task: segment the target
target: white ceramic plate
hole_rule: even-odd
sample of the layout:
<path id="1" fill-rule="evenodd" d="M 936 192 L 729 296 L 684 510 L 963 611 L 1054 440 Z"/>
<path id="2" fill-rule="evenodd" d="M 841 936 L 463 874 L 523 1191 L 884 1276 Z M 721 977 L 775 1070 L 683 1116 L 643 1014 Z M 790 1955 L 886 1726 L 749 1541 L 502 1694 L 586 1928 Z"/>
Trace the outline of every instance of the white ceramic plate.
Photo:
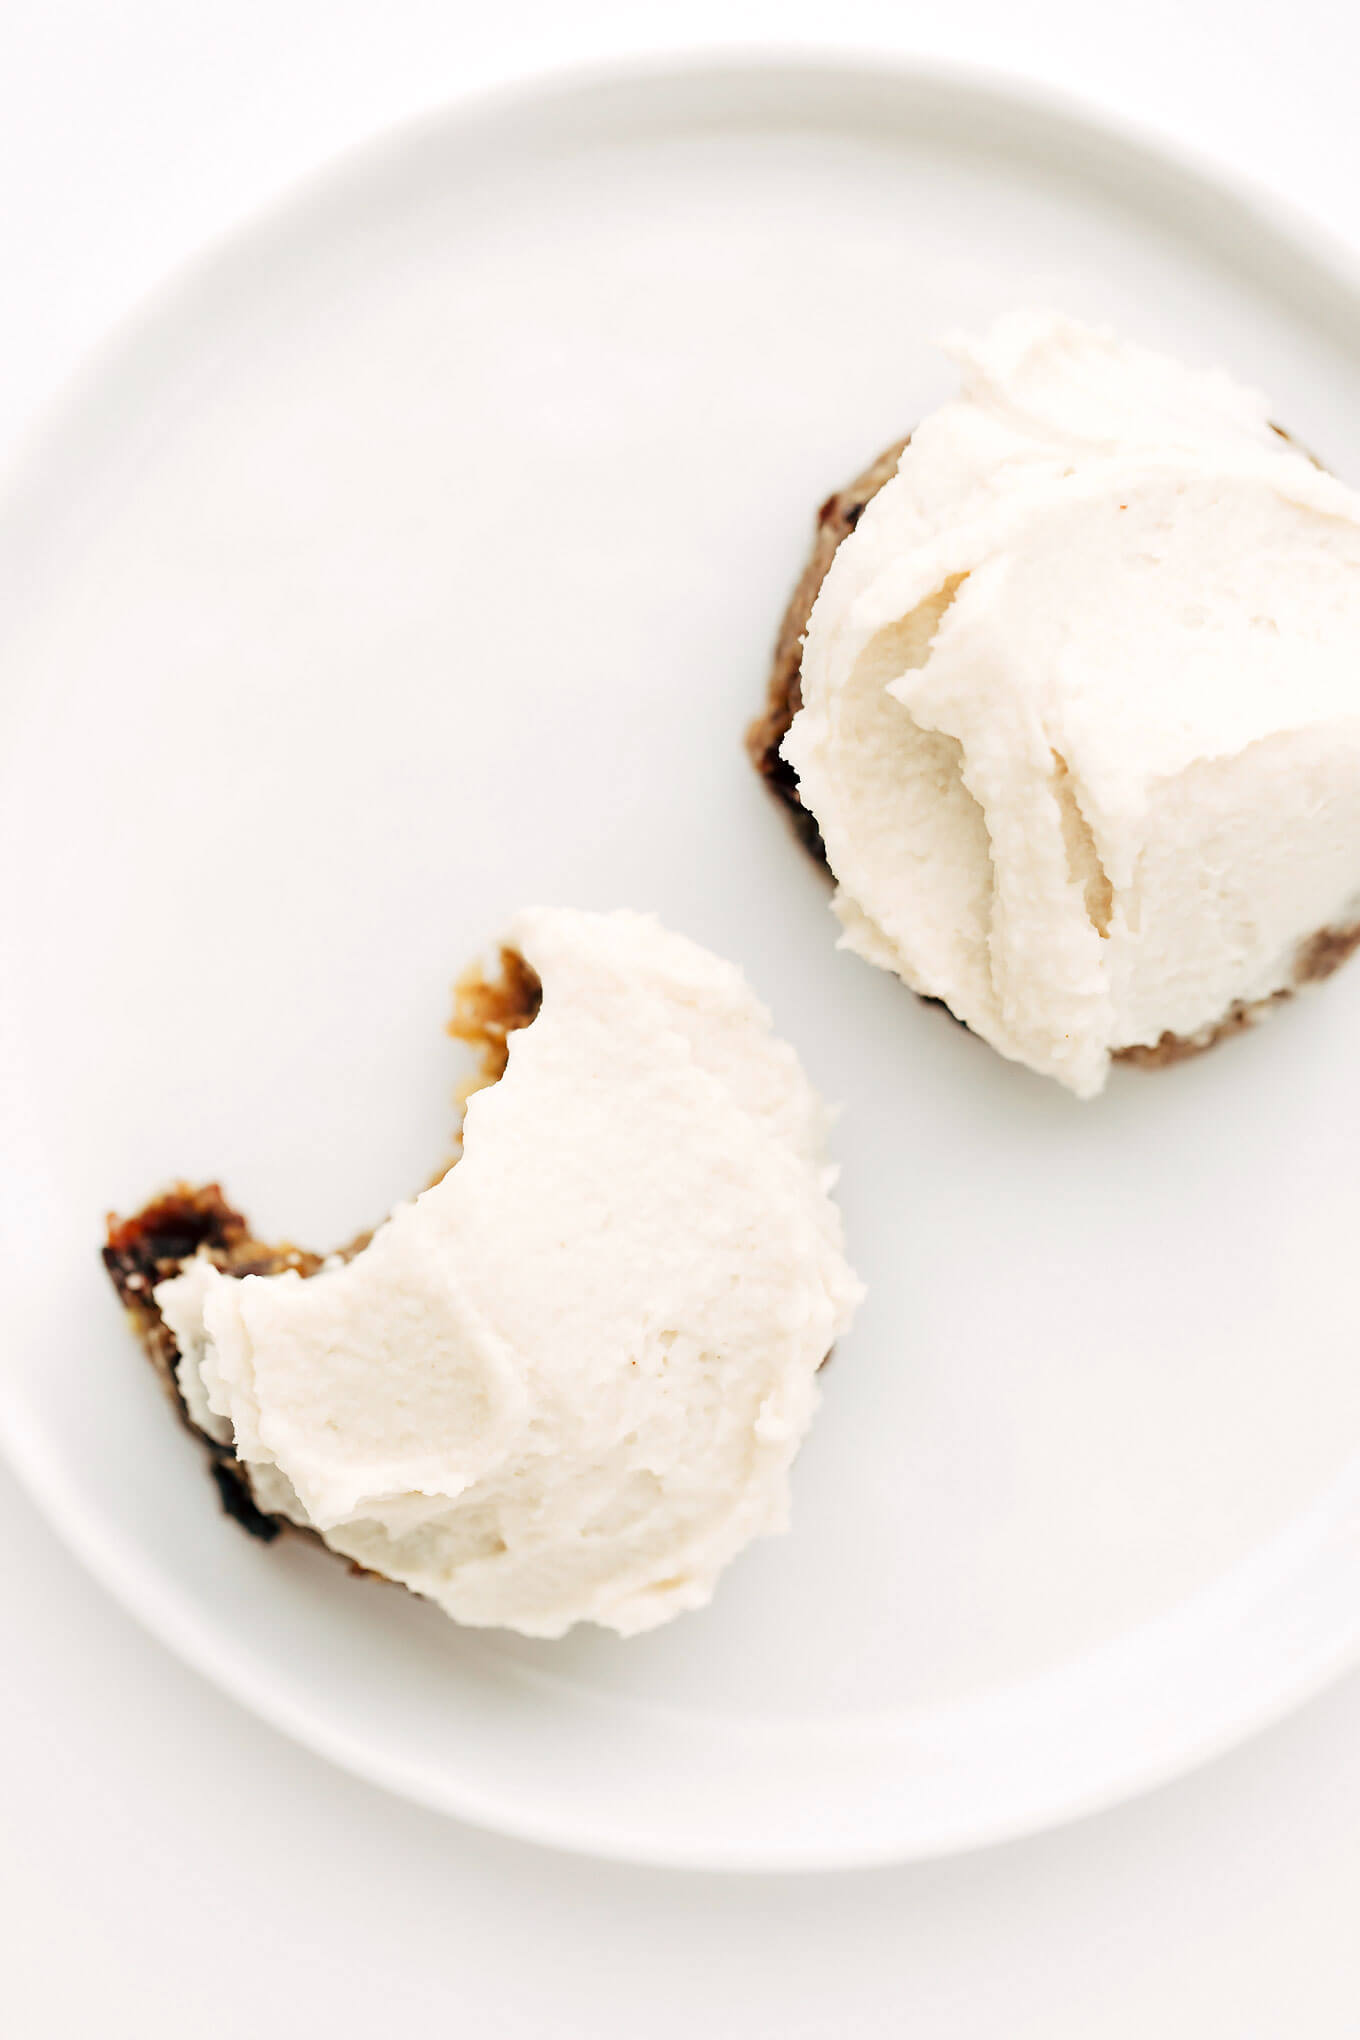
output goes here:
<path id="1" fill-rule="evenodd" d="M 168 1642 L 262 1714 L 354 1770 L 475 1821 L 571 1847 L 679 1865 L 799 1867 L 900 1859 L 979 1845 L 1116 1800 L 1216 1752 L 1330 1677 L 1360 1645 L 1360 1378 L 1352 1329 L 1360 968 L 1204 1061 L 1156 1076 L 1125 1072 L 1089 1107 L 1003 1061 L 834 945 L 825 887 L 750 774 L 740 741 L 818 502 L 951 386 L 931 336 L 1023 300 L 1052 301 L 1266 385 L 1288 425 L 1344 474 L 1360 475 L 1357 297 L 1348 281 L 1247 202 L 1141 146 L 1005 92 L 889 69 L 748 60 L 537 87 L 405 132 L 341 168 L 200 266 L 106 354 L 29 453 L 3 504 L 3 731 L 4 1435 L 34 1495 L 95 1571 Z M 824 1413 L 796 1471 L 796 1532 L 742 1558 L 708 1611 L 632 1643 L 586 1632 L 553 1647 L 468 1631 L 292 1542 L 261 1549 L 219 1515 L 201 1460 L 171 1420 L 98 1269 L 101 1220 L 177 1174 L 220 1178 L 265 1230 L 329 1245 L 426 1180 L 446 1151 L 455 1063 L 441 1031 L 450 979 L 522 901 L 641 906 L 742 963 L 843 1115 L 838 1140 L 849 1241 L 871 1298 L 827 1377 Z"/>

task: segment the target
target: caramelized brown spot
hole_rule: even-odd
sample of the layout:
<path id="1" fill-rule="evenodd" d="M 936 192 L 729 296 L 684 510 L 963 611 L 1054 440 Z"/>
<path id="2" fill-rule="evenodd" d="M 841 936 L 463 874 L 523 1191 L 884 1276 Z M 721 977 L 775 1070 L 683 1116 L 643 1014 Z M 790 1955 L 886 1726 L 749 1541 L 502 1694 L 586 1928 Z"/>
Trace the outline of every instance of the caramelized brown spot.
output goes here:
<path id="1" fill-rule="evenodd" d="M 480 1051 L 481 1067 L 476 1077 L 462 1089 L 462 1099 L 500 1080 L 507 1067 L 511 1034 L 530 1025 L 540 1010 L 543 989 L 537 975 L 518 952 L 503 946 L 500 952 L 501 978 L 489 982 L 476 967 L 459 980 L 455 988 L 455 1009 L 447 1030 L 453 1037 L 472 1045 Z"/>

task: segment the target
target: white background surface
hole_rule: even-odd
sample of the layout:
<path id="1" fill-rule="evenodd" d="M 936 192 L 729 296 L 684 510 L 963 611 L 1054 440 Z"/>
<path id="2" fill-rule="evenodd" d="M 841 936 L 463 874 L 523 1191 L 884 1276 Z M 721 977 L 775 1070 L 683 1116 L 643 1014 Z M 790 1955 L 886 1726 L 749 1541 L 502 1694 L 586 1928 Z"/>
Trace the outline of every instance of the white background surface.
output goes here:
<path id="1" fill-rule="evenodd" d="M 474 1835 L 338 1776 L 240 1714 L 143 1638 L 74 1568 L 2 1474 L 0 1529 L 18 1560 L 0 1592 L 8 1648 L 0 1697 L 0 1996 L 5 2031 L 30 2036 L 385 2034 L 407 2017 L 433 2031 L 560 2035 L 1040 2035 L 1352 2035 L 1360 2031 L 1360 1977 L 1352 1950 L 1360 1858 L 1360 1686 L 1353 1681 L 1250 1749 L 1150 1801 L 1075 1830 L 967 1862 L 830 1879 L 716 1881 L 579 1864 Z M 0 240 L 10 315 L 0 336 L 0 439 L 99 331 L 193 246 L 349 139 L 469 86 L 544 63 L 675 43 L 825 33 L 825 17 L 807 6 L 528 7 L 200 0 L 196 6 L 47 3 L 0 17 Z M 1360 246 L 1352 98 L 1359 34 L 1334 25 L 1335 0 L 1302 0 L 1287 10 L 1186 0 L 1122 14 L 1043 0 L 1023 9 L 969 0 L 938 21 L 889 7 L 843 6 L 839 38 L 1026 72 L 1245 168 Z"/>

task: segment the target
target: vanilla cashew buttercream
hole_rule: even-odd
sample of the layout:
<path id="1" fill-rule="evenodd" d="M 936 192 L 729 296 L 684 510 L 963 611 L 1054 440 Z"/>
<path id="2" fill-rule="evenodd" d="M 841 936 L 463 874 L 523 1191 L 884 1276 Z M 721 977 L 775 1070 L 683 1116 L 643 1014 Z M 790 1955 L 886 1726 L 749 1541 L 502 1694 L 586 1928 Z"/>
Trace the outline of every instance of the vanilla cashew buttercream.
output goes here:
<path id="1" fill-rule="evenodd" d="M 310 1276 L 226 1277 L 203 1257 L 154 1292 L 180 1350 L 178 1378 L 192 1418 L 238 1454 L 261 1506 L 313 1528 L 337 1551 L 428 1596 L 459 1621 L 554 1637 L 584 1618 L 630 1634 L 707 1601 L 722 1567 L 751 1538 L 786 1526 L 790 1464 L 818 1403 L 817 1370 L 861 1293 L 843 1255 L 820 1101 L 736 968 L 642 916 L 537 909 L 520 915 L 507 935 L 543 983 L 539 1015 L 512 1038 L 505 1076 L 469 1100 L 461 1158 L 436 1186 L 397 1210 L 353 1259 Z"/>
<path id="2" fill-rule="evenodd" d="M 1112 1053 L 1162 1040 L 1207 1038 L 1227 1015 L 1293 985 L 1308 939 L 1360 919 L 1360 499 L 1272 428 L 1267 400 L 1218 373 L 1200 372 L 1049 313 L 1006 316 L 980 342 L 954 342 L 962 393 L 918 426 L 899 466 L 839 549 L 811 614 L 802 663 L 802 707 L 783 745 L 825 843 L 846 945 L 939 1000 L 1000 1051 L 1088 1097 L 1103 1087 Z"/>

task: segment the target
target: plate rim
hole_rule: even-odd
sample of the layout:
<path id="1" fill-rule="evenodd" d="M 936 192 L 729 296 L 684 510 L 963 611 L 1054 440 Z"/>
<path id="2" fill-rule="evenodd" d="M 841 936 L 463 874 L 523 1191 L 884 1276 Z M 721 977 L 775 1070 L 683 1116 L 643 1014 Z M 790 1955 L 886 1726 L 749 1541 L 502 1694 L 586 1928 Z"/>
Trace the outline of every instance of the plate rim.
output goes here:
<path id="1" fill-rule="evenodd" d="M 262 247 L 305 226 L 309 214 L 334 207 L 417 148 L 440 137 L 562 106 L 604 88 L 644 88 L 666 80 L 697 91 L 785 77 L 847 90 L 904 90 L 978 108 L 999 108 L 1046 129 L 1075 135 L 1136 175 L 1152 171 L 1187 185 L 1332 281 L 1342 295 L 1360 301 L 1360 258 L 1302 213 L 1205 155 L 1074 97 L 995 70 L 919 61 L 903 54 L 769 45 L 678 50 L 534 72 L 421 110 L 329 156 L 264 204 L 201 244 L 88 349 L 74 374 L 30 416 L 0 459 L 0 518 L 67 442 L 74 444 L 107 382 L 177 321 L 227 265 L 257 259 Z M 161 1644 L 267 1724 L 337 1765 L 409 1800 L 521 1840 L 596 1857 L 693 1870 L 785 1872 L 871 1867 L 962 1854 L 1058 1828 L 1149 1792 L 1227 1753 L 1306 1703 L 1360 1660 L 1360 1606 L 1350 1632 L 1302 1656 L 1292 1672 L 1230 1718 L 1151 1763 L 1130 1766 L 1100 1789 L 1080 1791 L 1045 1814 L 975 1821 L 969 1833 L 934 1843 L 826 1844 L 799 1849 L 690 1847 L 540 1818 L 534 1805 L 483 1792 L 465 1775 L 451 1781 L 406 1768 L 387 1751 L 359 1742 L 343 1725 L 295 1702 L 258 1663 L 258 1653 L 235 1650 L 119 1530 L 112 1532 L 74 1489 L 54 1441 L 33 1427 L 18 1389 L 0 1370 L 0 1449 L 31 1502 L 86 1571 Z M 1311 1510 L 1280 1534 L 1300 1531 Z"/>

